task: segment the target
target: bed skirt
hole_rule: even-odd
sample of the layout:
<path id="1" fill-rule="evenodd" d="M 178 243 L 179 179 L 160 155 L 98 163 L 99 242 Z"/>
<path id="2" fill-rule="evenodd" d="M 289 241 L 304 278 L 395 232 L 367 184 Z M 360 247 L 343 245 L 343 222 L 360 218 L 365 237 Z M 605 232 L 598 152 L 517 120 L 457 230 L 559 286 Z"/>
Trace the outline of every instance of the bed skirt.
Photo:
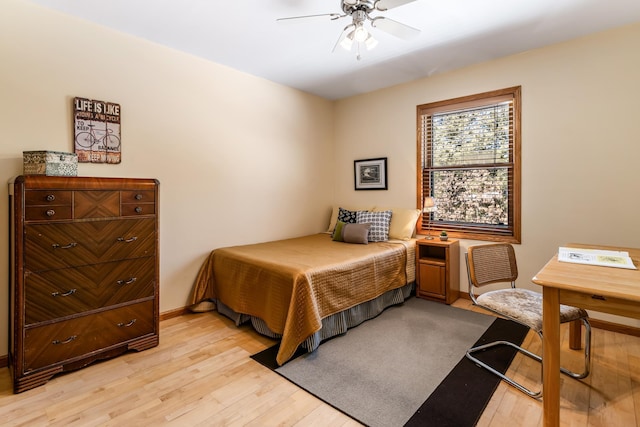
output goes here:
<path id="1" fill-rule="evenodd" d="M 375 317 L 387 308 L 391 306 L 403 303 L 411 295 L 415 288 L 415 281 L 402 287 L 391 290 L 372 300 L 365 302 L 343 311 L 329 316 L 323 319 L 321 329 L 310 336 L 301 344 L 308 352 L 312 352 L 326 339 L 345 333 L 348 329 L 356 326 L 365 321 Z M 217 308 L 218 312 L 233 320 L 237 326 L 250 321 L 254 329 L 261 334 L 278 340 L 282 336 L 271 331 L 263 320 L 257 317 L 236 312 L 217 300 Z"/>

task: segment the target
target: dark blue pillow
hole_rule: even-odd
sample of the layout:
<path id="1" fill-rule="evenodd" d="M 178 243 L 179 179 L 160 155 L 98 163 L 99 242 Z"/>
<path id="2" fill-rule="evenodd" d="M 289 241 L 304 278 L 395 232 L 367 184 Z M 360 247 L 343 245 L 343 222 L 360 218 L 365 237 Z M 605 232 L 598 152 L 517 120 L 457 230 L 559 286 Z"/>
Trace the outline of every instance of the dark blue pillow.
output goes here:
<path id="1" fill-rule="evenodd" d="M 346 223 L 356 223 L 357 217 L 357 211 L 350 211 L 339 207 L 339 211 L 338 213 L 337 220 Z"/>

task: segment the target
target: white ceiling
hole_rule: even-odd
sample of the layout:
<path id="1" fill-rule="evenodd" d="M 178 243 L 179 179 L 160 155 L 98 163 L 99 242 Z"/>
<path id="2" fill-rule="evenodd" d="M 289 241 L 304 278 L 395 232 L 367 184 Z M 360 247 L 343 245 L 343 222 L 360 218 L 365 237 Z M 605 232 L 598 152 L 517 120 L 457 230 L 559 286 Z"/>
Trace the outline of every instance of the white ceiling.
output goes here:
<path id="1" fill-rule="evenodd" d="M 356 55 L 338 48 L 331 52 L 343 28 L 352 21 L 349 17 L 333 21 L 327 16 L 276 23 L 277 18 L 328 13 L 341 13 L 340 0 L 29 0 L 35 3 L 228 66 L 238 70 L 330 99 L 338 99 L 402 83 L 467 65 L 567 40 L 587 34 L 640 21 L 640 0 L 418 0 L 384 12 L 374 12 L 372 16 L 384 16 L 422 30 L 420 35 L 408 41 L 398 39 L 374 28 L 372 32 L 380 43 L 373 51 L 363 52 L 361 61 L 356 60 Z"/>

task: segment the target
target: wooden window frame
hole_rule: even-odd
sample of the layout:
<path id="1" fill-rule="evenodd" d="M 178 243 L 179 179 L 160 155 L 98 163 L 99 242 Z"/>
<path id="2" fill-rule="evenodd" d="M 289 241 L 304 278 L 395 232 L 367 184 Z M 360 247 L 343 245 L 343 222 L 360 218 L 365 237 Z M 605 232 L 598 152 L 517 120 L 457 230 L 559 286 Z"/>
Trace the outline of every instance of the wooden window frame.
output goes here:
<path id="1" fill-rule="evenodd" d="M 418 224 L 417 234 L 427 234 L 430 225 L 430 232 L 446 230 L 451 237 L 476 240 L 483 240 L 516 243 L 521 243 L 521 86 L 507 88 L 488 92 L 425 104 L 417 106 L 417 208 L 421 210 L 424 197 L 432 195 L 430 177 L 433 170 L 431 161 L 425 153 L 431 151 L 431 141 L 424 138 L 423 116 L 428 115 L 484 106 L 489 106 L 507 100 L 512 102 L 512 117 L 510 139 L 510 162 L 511 171 L 509 179 L 508 215 L 510 223 L 508 227 L 466 224 L 451 222 L 431 221 L 431 215 L 421 215 Z"/>

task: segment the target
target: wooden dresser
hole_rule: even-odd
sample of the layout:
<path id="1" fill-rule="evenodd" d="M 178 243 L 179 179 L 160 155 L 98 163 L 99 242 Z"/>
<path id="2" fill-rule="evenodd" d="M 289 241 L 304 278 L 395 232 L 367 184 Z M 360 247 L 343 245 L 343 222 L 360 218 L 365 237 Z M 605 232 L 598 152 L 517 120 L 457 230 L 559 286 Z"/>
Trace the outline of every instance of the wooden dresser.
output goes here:
<path id="1" fill-rule="evenodd" d="M 158 223 L 158 181 L 150 179 L 60 177 L 30 175 L 17 177 L 10 185 L 10 253 L 11 257 L 9 366 L 13 377 L 14 392 L 18 393 L 44 384 L 55 374 L 83 367 L 97 360 L 116 356 L 129 350 L 143 350 L 156 346 L 159 340 Z"/>

